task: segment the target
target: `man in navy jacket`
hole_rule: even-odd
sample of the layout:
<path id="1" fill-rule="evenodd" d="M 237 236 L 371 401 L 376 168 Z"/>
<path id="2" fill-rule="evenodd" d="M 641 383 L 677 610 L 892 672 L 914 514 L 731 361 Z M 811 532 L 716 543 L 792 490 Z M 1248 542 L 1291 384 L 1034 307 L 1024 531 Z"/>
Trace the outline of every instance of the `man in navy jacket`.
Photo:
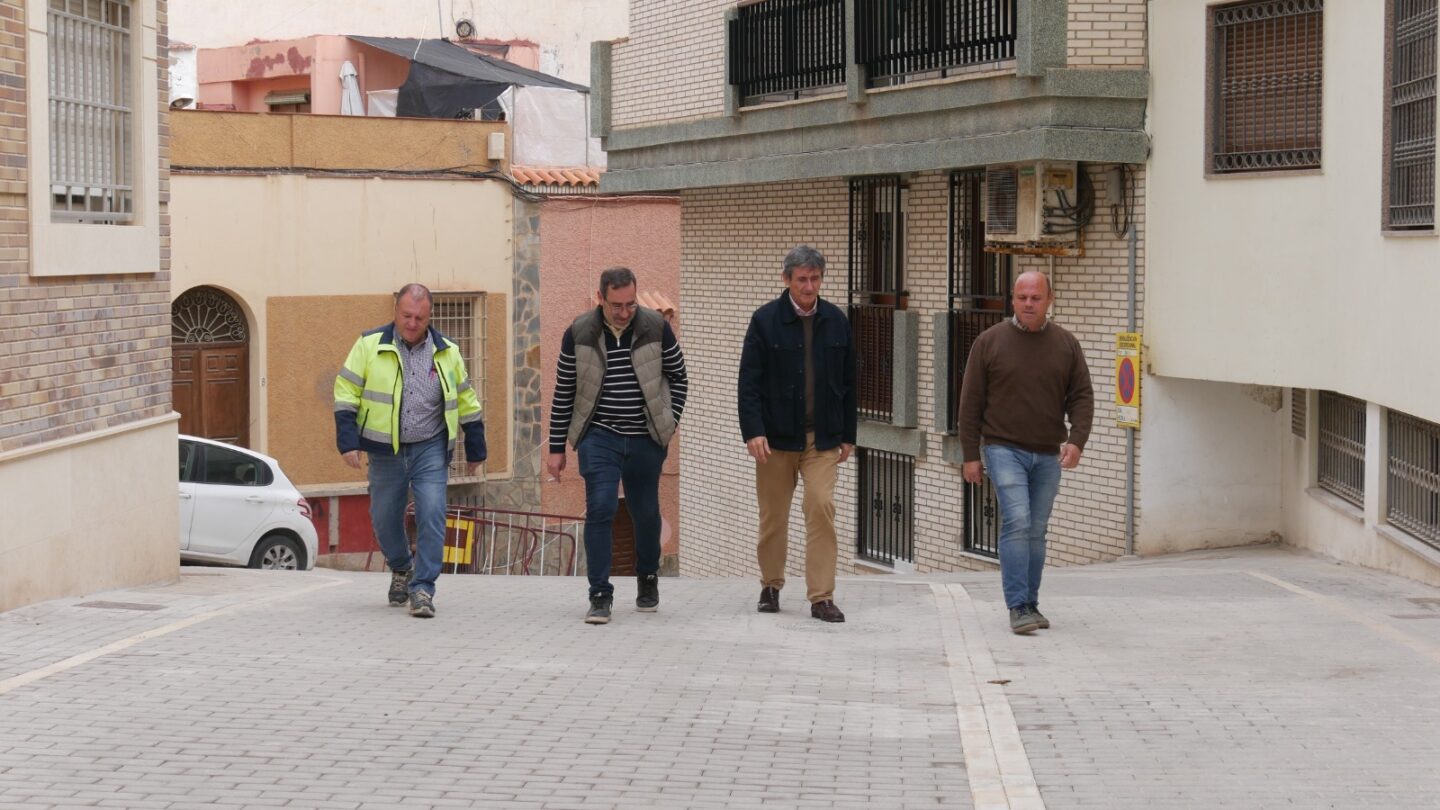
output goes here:
<path id="1" fill-rule="evenodd" d="M 856 441 L 857 415 L 855 376 L 856 359 L 848 321 L 841 309 L 819 297 L 826 262 L 819 250 L 803 245 L 792 249 L 784 260 L 782 277 L 787 290 L 754 312 L 745 337 L 739 373 L 738 404 L 741 432 L 756 466 L 756 486 L 760 525 L 757 551 L 762 587 L 757 609 L 765 614 L 779 612 L 779 590 L 784 587 L 790 505 L 798 478 L 805 480 L 805 492 L 802 504 L 806 527 L 805 567 L 807 592 L 812 617 L 828 622 L 844 622 L 844 615 L 833 602 L 837 548 L 834 514 L 834 489 L 839 465 L 847 460 Z"/>

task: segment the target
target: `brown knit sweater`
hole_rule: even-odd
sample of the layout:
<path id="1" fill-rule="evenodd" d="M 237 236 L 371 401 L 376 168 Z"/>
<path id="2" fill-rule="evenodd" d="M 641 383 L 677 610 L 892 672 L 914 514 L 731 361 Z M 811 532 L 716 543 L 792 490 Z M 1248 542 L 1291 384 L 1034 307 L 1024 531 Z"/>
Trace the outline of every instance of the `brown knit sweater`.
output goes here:
<path id="1" fill-rule="evenodd" d="M 987 329 L 975 342 L 966 363 L 960 396 L 959 433 L 965 461 L 979 460 L 981 442 L 1005 445 L 1039 453 L 1056 454 L 1062 443 L 1072 443 L 1083 450 L 1092 426 L 1094 399 L 1088 367 L 1077 338 L 1053 322 L 1040 331 L 1027 333 L 1008 320 Z"/>

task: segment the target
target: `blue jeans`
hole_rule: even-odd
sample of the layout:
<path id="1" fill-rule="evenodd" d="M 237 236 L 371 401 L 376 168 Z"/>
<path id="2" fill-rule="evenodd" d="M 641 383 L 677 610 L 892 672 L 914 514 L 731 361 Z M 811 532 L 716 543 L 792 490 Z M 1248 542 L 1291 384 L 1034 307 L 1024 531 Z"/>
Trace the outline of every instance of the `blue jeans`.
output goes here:
<path id="1" fill-rule="evenodd" d="M 623 482 L 628 511 L 633 524 L 635 537 L 636 571 L 638 575 L 654 574 L 659 570 L 661 520 L 659 508 L 658 485 L 667 450 L 648 436 L 623 436 L 597 425 L 590 428 L 576 447 L 580 473 L 585 482 L 586 502 L 585 545 L 590 596 L 611 596 L 614 591 L 609 579 L 612 558 L 613 522 L 618 508 L 618 485 Z"/>
<path id="2" fill-rule="evenodd" d="M 372 526 L 388 565 L 394 571 L 412 570 L 412 557 L 405 529 L 405 512 L 411 491 L 415 502 L 416 539 L 411 592 L 422 591 L 434 596 L 435 582 L 441 570 L 444 538 L 448 467 L 447 456 L 447 434 L 443 431 L 427 441 L 401 445 L 397 455 L 370 453 L 368 475 Z"/>
<path id="3" fill-rule="evenodd" d="M 1046 554 L 1046 531 L 1061 477 L 1058 454 L 1041 454 L 1001 445 L 986 445 L 981 448 L 985 469 L 994 486 L 1002 519 L 999 540 L 999 554 L 1003 591 L 1008 609 L 1038 606 L 1038 595 Z"/>

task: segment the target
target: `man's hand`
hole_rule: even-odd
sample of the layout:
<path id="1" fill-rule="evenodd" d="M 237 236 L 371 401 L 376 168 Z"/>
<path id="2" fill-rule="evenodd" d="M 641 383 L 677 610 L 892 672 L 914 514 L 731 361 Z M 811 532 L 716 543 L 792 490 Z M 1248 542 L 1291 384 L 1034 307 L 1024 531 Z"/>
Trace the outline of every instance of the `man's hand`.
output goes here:
<path id="1" fill-rule="evenodd" d="M 562 473 L 566 466 L 566 455 L 564 452 L 547 454 L 546 467 L 553 480 L 559 481 Z"/>
<path id="2" fill-rule="evenodd" d="M 765 463 L 770 455 L 771 451 L 768 443 L 768 439 L 764 436 L 758 436 L 746 442 L 747 451 L 757 463 Z"/>
<path id="3" fill-rule="evenodd" d="M 477 470 L 480 466 L 480 462 L 466 462 L 465 467 L 467 476 L 474 476 Z"/>
<path id="4" fill-rule="evenodd" d="M 840 452 L 837 460 L 837 464 L 843 464 L 850 456 L 853 450 L 853 444 L 845 443 L 841 443 L 840 448 Z"/>
<path id="5" fill-rule="evenodd" d="M 361 459 L 359 450 L 353 450 L 342 454 L 342 458 L 345 464 L 352 468 L 357 470 L 362 469 Z"/>
<path id="6" fill-rule="evenodd" d="M 967 461 L 963 463 L 962 474 L 965 481 L 972 484 L 980 484 L 983 479 L 982 463 L 977 460 L 975 461 Z"/>
<path id="7" fill-rule="evenodd" d="M 1076 445 L 1069 443 L 1062 444 L 1060 455 L 1060 467 L 1067 470 L 1076 468 L 1080 461 L 1082 453 L 1081 449 Z"/>

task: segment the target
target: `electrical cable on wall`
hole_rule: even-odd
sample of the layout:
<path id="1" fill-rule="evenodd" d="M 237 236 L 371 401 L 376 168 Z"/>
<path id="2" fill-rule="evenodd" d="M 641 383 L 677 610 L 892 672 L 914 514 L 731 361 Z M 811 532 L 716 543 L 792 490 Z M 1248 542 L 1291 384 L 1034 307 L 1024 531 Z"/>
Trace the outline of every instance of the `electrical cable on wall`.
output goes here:
<path id="1" fill-rule="evenodd" d="M 1124 164 L 1117 164 L 1118 189 L 1106 189 L 1112 195 L 1118 193 L 1120 202 L 1111 204 L 1112 230 L 1116 237 L 1122 237 L 1129 231 L 1132 226 L 1134 207 L 1134 198 L 1132 188 L 1134 180 L 1134 173 L 1132 168 Z"/>

